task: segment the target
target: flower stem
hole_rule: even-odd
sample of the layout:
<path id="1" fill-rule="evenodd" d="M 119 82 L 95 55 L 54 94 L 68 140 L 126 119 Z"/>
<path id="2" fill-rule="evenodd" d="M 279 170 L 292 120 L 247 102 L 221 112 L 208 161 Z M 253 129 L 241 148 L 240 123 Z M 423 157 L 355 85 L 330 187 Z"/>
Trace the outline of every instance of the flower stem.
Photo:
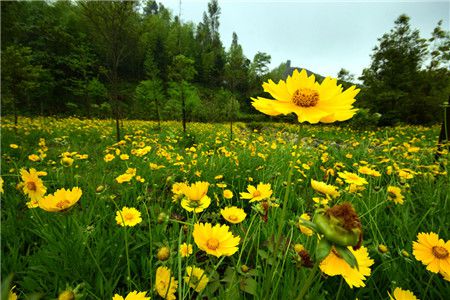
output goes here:
<path id="1" fill-rule="evenodd" d="M 127 282 L 128 290 L 131 290 L 131 277 L 130 264 L 128 246 L 128 231 L 126 227 L 124 227 L 124 232 L 125 248 L 127 264 L 127 276 L 126 280 Z"/>
<path id="2" fill-rule="evenodd" d="M 423 295 L 423 300 L 425 300 L 430 286 L 431 284 L 432 279 L 433 279 L 435 274 L 433 273 L 430 277 L 430 278 L 427 284 L 425 291 Z"/>
<path id="3" fill-rule="evenodd" d="M 303 300 L 305 295 L 312 283 L 314 278 L 315 278 L 320 262 L 315 262 L 315 263 L 305 283 L 302 288 L 298 297 L 297 300 Z"/>
<path id="4" fill-rule="evenodd" d="M 341 277 L 339 286 L 338 291 L 336 296 L 336 300 L 340 300 L 339 299 L 342 288 L 343 282 L 343 278 Z"/>

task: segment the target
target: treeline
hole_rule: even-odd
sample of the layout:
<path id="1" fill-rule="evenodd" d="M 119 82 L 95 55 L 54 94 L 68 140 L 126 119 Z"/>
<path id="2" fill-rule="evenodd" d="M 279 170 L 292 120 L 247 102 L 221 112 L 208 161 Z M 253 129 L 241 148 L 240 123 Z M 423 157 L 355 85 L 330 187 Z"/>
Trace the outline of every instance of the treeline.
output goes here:
<path id="1" fill-rule="evenodd" d="M 58 1 L 54 2 L 26 1 L 1 2 L 2 44 L 1 70 L 2 74 L 2 114 L 27 115 L 75 115 L 89 117 L 105 117 L 160 120 L 173 119 L 188 121 L 269 120 L 250 106 L 250 98 L 264 94 L 260 84 L 268 79 L 280 80 L 286 72 L 286 65 L 282 64 L 273 70 L 269 70 L 270 54 L 258 52 L 251 60 L 244 56 L 237 34 L 233 33 L 231 45 L 223 45 L 219 32 L 221 10 L 217 0 L 210 0 L 200 23 L 183 22 L 162 4 L 151 1 Z M 449 34 L 438 24 L 429 40 L 422 39 L 417 31 L 411 29 L 408 16 L 400 16 L 392 30 L 381 38 L 373 53 L 371 66 L 364 70 L 360 94 L 356 105 L 363 108 L 363 121 L 380 112 L 382 124 L 393 124 L 397 122 L 426 123 L 438 121 L 442 102 L 448 98 L 450 83 L 449 79 L 450 43 Z M 354 81 L 354 77 L 343 69 L 338 75 L 346 87 Z"/>

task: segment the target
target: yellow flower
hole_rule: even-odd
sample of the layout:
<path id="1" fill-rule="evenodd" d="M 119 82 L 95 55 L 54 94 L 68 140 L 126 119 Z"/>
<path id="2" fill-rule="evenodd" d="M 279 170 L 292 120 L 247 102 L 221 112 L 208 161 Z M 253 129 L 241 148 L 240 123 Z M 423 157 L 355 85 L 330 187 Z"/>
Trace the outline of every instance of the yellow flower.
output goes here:
<path id="1" fill-rule="evenodd" d="M 113 300 L 148 300 L 152 299 L 150 297 L 146 297 L 146 292 L 142 292 L 132 291 L 134 292 L 130 292 L 125 298 L 117 294 L 116 293 L 112 299 Z"/>
<path id="2" fill-rule="evenodd" d="M 229 199 L 233 198 L 233 192 L 231 190 L 227 189 L 223 191 L 223 196 L 225 199 Z"/>
<path id="3" fill-rule="evenodd" d="M 128 160 L 129 159 L 129 155 L 125 154 L 122 154 L 118 157 L 122 160 Z"/>
<path id="4" fill-rule="evenodd" d="M 251 200 L 249 202 L 261 201 L 262 200 L 269 198 L 272 194 L 271 185 L 269 184 L 259 183 L 256 188 L 252 185 L 249 185 L 247 188 L 248 193 L 245 192 L 241 192 L 240 195 L 242 199 L 247 199 Z"/>
<path id="5" fill-rule="evenodd" d="M 181 202 L 182 207 L 189 212 L 193 212 L 197 213 L 201 212 L 209 206 L 212 200 L 206 195 L 208 190 L 209 184 L 208 182 L 196 182 L 189 186 L 185 185 L 182 190 L 185 197 Z"/>
<path id="6" fill-rule="evenodd" d="M 419 300 L 411 291 L 402 289 L 397 287 L 393 292 L 394 296 L 393 298 L 389 292 L 388 292 L 390 299 L 391 300 Z"/>
<path id="7" fill-rule="evenodd" d="M 341 177 L 345 182 L 349 184 L 353 184 L 359 186 L 363 185 L 368 183 L 365 179 L 361 177 L 356 174 L 346 171 L 342 172 L 338 172 L 339 177 Z"/>
<path id="8" fill-rule="evenodd" d="M 157 255 L 158 260 L 163 261 L 167 260 L 170 256 L 170 249 L 168 247 L 164 246 L 159 248 L 156 257 Z"/>
<path id="9" fill-rule="evenodd" d="M 263 84 L 264 91 L 270 93 L 276 100 L 259 97 L 257 99 L 253 98 L 252 105 L 258 110 L 266 114 L 274 116 L 282 114 L 286 115 L 292 113 L 296 114 L 299 122 L 303 122 L 316 123 L 320 122 L 329 123 L 337 121 L 342 121 L 350 119 L 358 111 L 351 106 L 355 101 L 354 97 L 358 94 L 359 90 L 353 86 L 343 92 L 341 85 L 337 86 L 337 80 L 329 77 L 325 78 L 320 85 L 315 79 L 314 74 L 308 77 L 305 69 L 300 72 L 295 70 L 292 75 L 288 77 L 286 81 L 280 80 L 277 85 L 271 80 Z"/>
<path id="10" fill-rule="evenodd" d="M 165 167 L 164 165 L 158 165 L 154 163 L 149 163 L 149 168 L 150 166 L 151 170 L 157 170 L 162 168 L 166 168 Z"/>
<path id="11" fill-rule="evenodd" d="M 397 204 L 403 204 L 404 202 L 404 197 L 401 193 L 401 189 L 398 187 L 390 186 L 389 185 L 387 189 L 388 195 L 388 199 L 395 202 Z"/>
<path id="12" fill-rule="evenodd" d="M 14 285 L 9 292 L 8 295 L 8 300 L 17 300 L 18 298 L 17 294 L 13 291 L 15 287 Z"/>
<path id="13" fill-rule="evenodd" d="M 333 186 L 334 185 L 329 185 L 323 182 L 317 181 L 313 179 L 311 179 L 311 185 L 314 190 L 323 194 L 328 195 L 334 198 L 341 196 L 339 195 L 341 194 L 337 191 L 337 187 Z"/>
<path id="14" fill-rule="evenodd" d="M 134 176 L 134 175 L 126 173 L 124 174 L 122 174 L 115 178 L 117 179 L 115 179 L 118 183 L 122 184 L 121 183 L 132 181 L 131 180 Z"/>
<path id="15" fill-rule="evenodd" d="M 9 146 L 11 147 L 9 148 L 16 149 L 19 147 L 17 144 L 10 144 Z"/>
<path id="16" fill-rule="evenodd" d="M 175 294 L 178 286 L 178 282 L 175 278 L 171 276 L 171 272 L 168 268 L 164 266 L 161 266 L 157 268 L 156 275 L 156 282 L 155 284 L 157 293 L 163 298 L 166 299 L 171 300 L 175 300 L 176 298 Z"/>
<path id="17" fill-rule="evenodd" d="M 41 157 L 35 154 L 32 154 L 28 156 L 28 158 L 30 161 L 37 162 L 41 161 Z"/>
<path id="18" fill-rule="evenodd" d="M 310 228 L 300 225 L 303 223 L 299 220 L 298 226 L 302 233 L 308 236 L 312 236 L 313 232 Z M 305 220 L 310 222 L 311 218 L 308 214 L 304 213 L 300 216 L 300 218 Z"/>
<path id="19" fill-rule="evenodd" d="M 1 176 L 0 178 L 0 193 L 3 194 L 4 193 L 3 184 L 4 182 Z"/>
<path id="20" fill-rule="evenodd" d="M 202 269 L 194 266 L 187 266 L 186 269 L 187 276 L 184 276 L 184 281 L 192 288 L 197 292 L 199 293 L 200 292 L 205 288 L 208 283 L 209 279 L 205 273 L 206 272 Z"/>
<path id="21" fill-rule="evenodd" d="M 107 162 L 113 161 L 112 160 L 116 157 L 112 154 L 106 154 L 104 157 L 104 161 Z"/>
<path id="22" fill-rule="evenodd" d="M 20 173 L 21 175 L 22 182 L 20 186 L 25 194 L 29 196 L 29 197 L 32 202 L 36 202 L 40 200 L 45 194 L 47 190 L 39 176 L 47 176 L 47 172 L 37 171 L 33 168 L 32 168 L 27 171 L 25 169 L 21 169 Z"/>
<path id="23" fill-rule="evenodd" d="M 73 158 L 69 157 L 63 157 L 60 162 L 62 166 L 69 167 L 73 164 L 74 160 Z"/>
<path id="24" fill-rule="evenodd" d="M 64 211 L 71 207 L 76 203 L 77 203 L 80 198 L 82 194 L 82 190 L 78 187 L 74 187 L 72 190 L 67 190 L 63 188 L 57 190 L 54 194 L 50 194 L 39 200 L 38 203 L 39 207 L 45 211 L 54 212 Z"/>
<path id="25" fill-rule="evenodd" d="M 58 297 L 58 300 L 73 300 L 75 299 L 75 295 L 73 291 L 69 290 L 64 290 L 66 291 L 61 292 Z"/>
<path id="26" fill-rule="evenodd" d="M 358 264 L 358 269 L 356 266 L 352 268 L 344 259 L 340 257 L 336 254 L 334 248 L 329 254 L 320 264 L 320 268 L 326 275 L 332 276 L 341 275 L 350 287 L 350 288 L 357 287 L 365 287 L 364 279 L 371 274 L 370 266 L 372 266 L 374 262 L 369 256 L 366 248 L 363 246 L 356 251 L 352 249 L 352 246 L 347 248 L 352 252 L 356 259 Z"/>
<path id="27" fill-rule="evenodd" d="M 231 207 L 227 207 L 221 210 L 220 212 L 224 219 L 231 223 L 236 224 L 240 223 L 246 218 L 246 214 L 243 209 L 233 206 Z"/>
<path id="28" fill-rule="evenodd" d="M 118 225 L 124 226 L 128 226 L 132 227 L 142 222 L 141 214 L 137 209 L 133 208 L 123 207 L 121 211 L 117 211 L 116 213 L 116 217 L 115 219 Z"/>
<path id="29" fill-rule="evenodd" d="M 233 236 L 229 229 L 228 225 L 224 225 L 216 224 L 213 228 L 210 223 L 202 224 L 204 223 L 195 223 L 193 233 L 194 240 L 197 246 L 202 250 L 209 254 L 219 257 L 223 255 L 228 256 L 232 255 L 238 251 L 238 245 L 240 241 L 240 237 L 238 235 L 237 237 Z"/>
<path id="30" fill-rule="evenodd" d="M 182 257 L 186 257 L 190 256 L 193 252 L 193 248 L 191 244 L 184 243 L 180 245 L 180 249 L 179 250 L 180 254 Z"/>
<path id="31" fill-rule="evenodd" d="M 450 241 L 444 242 L 444 240 L 439 238 L 439 236 L 435 233 L 431 232 L 429 233 L 419 233 L 417 237 L 418 241 L 413 243 L 413 253 L 416 259 L 420 261 L 425 265 L 427 265 L 427 270 L 436 273 L 440 272 L 443 273 L 450 274 Z"/>
<path id="32" fill-rule="evenodd" d="M 359 173 L 376 177 L 380 177 L 381 175 L 381 173 L 366 166 L 361 166 L 358 170 Z"/>
<path id="33" fill-rule="evenodd" d="M 215 180 L 219 180 L 223 179 L 223 175 L 218 175 L 214 177 Z"/>

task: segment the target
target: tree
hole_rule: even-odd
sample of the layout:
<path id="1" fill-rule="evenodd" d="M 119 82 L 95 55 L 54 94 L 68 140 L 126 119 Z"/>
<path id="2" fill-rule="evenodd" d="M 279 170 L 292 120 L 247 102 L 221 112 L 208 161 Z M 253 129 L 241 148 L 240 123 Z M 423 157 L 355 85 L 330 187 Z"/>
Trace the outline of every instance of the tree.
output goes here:
<path id="1" fill-rule="evenodd" d="M 30 48 L 13 45 L 6 48 L 1 54 L 2 84 L 2 102 L 3 102 L 7 99 L 11 99 L 12 108 L 14 116 L 14 122 L 17 127 L 18 119 L 19 108 L 29 103 L 29 98 L 32 92 L 38 89 L 39 85 L 40 85 L 39 80 L 43 70 L 41 66 L 32 64 L 32 52 Z M 3 108 L 7 103 L 2 103 Z"/>
<path id="2" fill-rule="evenodd" d="M 343 68 L 341 68 L 337 75 L 337 79 L 342 81 L 350 83 L 354 81 L 354 75 L 350 73 L 351 72 Z"/>
<path id="3" fill-rule="evenodd" d="M 104 2 L 97 2 L 85 1 L 80 3 L 83 13 L 89 21 L 92 27 L 92 33 L 97 41 L 99 46 L 105 55 L 107 63 L 107 77 L 111 84 L 110 97 L 116 121 L 116 135 L 117 141 L 120 141 L 120 104 L 118 87 L 119 79 L 119 67 L 126 57 L 132 52 L 130 47 L 131 43 L 129 41 L 130 37 L 134 37 L 136 33 L 136 13 L 134 10 L 135 2 L 122 1 Z"/>
<path id="4" fill-rule="evenodd" d="M 163 96 L 162 82 L 158 79 L 153 79 L 151 80 L 145 80 L 140 82 L 136 89 L 135 95 L 137 107 L 137 112 L 138 110 L 137 116 L 144 119 L 149 117 L 153 115 L 152 110 L 156 113 L 154 115 L 158 123 L 159 130 L 161 127 L 160 100 Z"/>
<path id="5" fill-rule="evenodd" d="M 266 75 L 269 71 L 269 66 L 271 61 L 271 57 L 269 54 L 262 52 L 257 52 L 254 57 L 251 66 L 251 71 L 254 75 L 255 78 L 261 78 Z"/>
<path id="6" fill-rule="evenodd" d="M 189 82 L 193 79 L 196 74 L 196 71 L 194 67 L 194 60 L 188 58 L 181 54 L 174 57 L 173 61 L 169 69 L 169 77 L 178 87 L 180 91 L 180 98 L 182 106 L 182 120 L 183 132 L 186 132 L 187 113 L 186 108 L 186 99 L 185 90 L 190 88 Z"/>
<path id="7" fill-rule="evenodd" d="M 395 26 L 390 32 L 385 34 L 378 39 L 379 45 L 374 48 L 372 56 L 372 62 L 370 67 L 363 70 L 362 79 L 366 88 L 365 97 L 369 99 L 372 110 L 382 114 L 380 122 L 384 124 L 392 124 L 399 121 L 416 122 L 425 122 L 427 117 L 420 113 L 426 111 L 429 104 L 424 102 L 423 96 L 419 90 L 421 78 L 420 74 L 421 66 L 427 52 L 427 44 L 425 40 L 419 37 L 419 30 L 411 30 L 409 22 L 410 18 L 405 15 L 400 15 L 395 22 Z"/>

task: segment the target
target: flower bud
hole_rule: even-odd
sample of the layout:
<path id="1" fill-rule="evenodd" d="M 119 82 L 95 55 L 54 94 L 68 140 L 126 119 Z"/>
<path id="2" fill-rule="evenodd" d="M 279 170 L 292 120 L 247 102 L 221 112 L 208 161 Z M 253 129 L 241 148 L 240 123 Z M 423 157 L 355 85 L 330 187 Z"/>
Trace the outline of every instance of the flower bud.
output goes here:
<path id="1" fill-rule="evenodd" d="M 387 253 L 389 251 L 386 245 L 382 244 L 379 244 L 378 247 L 378 251 L 383 254 Z"/>
<path id="2" fill-rule="evenodd" d="M 170 249 L 167 247 L 164 246 L 160 248 L 159 249 L 157 253 L 157 259 L 161 261 L 163 261 L 167 260 L 170 256 Z"/>

